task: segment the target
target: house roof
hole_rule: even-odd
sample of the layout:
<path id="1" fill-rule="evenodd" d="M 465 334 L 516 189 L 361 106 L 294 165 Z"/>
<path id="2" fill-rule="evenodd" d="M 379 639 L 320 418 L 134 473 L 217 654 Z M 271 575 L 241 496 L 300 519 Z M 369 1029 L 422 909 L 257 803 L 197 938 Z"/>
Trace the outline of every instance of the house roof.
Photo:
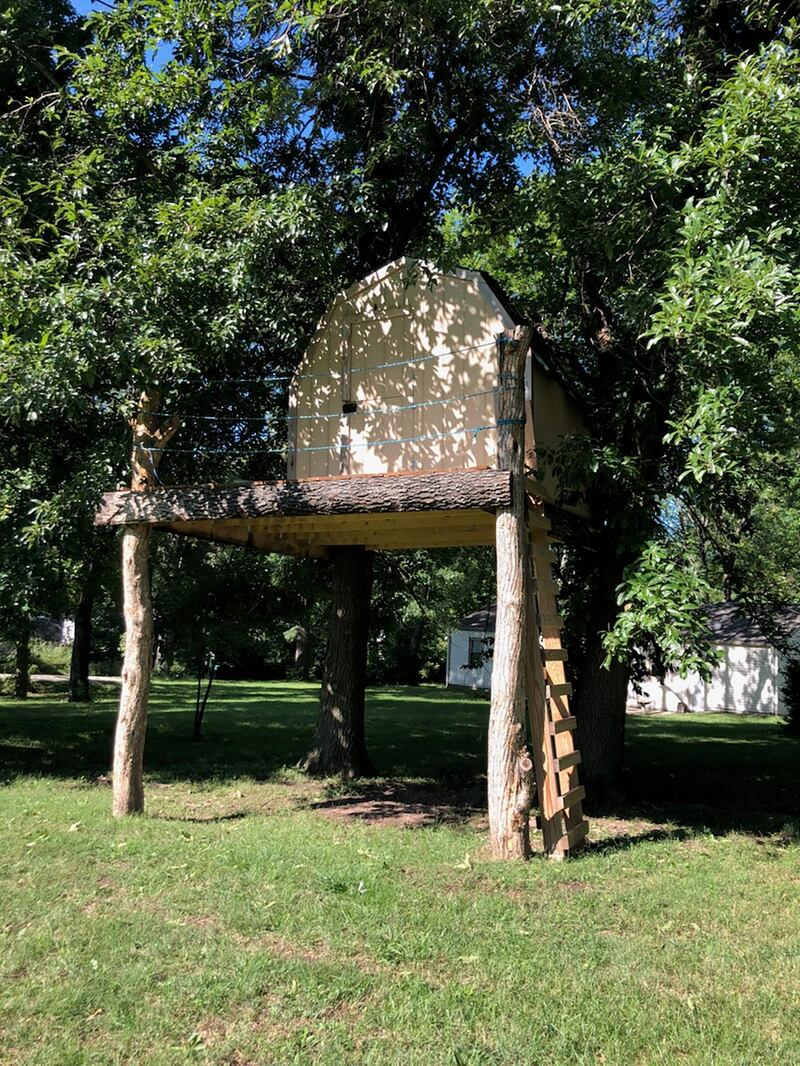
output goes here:
<path id="1" fill-rule="evenodd" d="M 727 601 L 706 606 L 710 642 L 714 644 L 724 644 L 764 646 L 773 642 L 758 622 L 748 614 L 742 605 L 734 601 Z M 492 604 L 488 609 L 479 610 L 465 616 L 459 621 L 458 630 L 493 634 L 496 622 L 496 605 Z M 787 639 L 800 633 L 800 605 L 793 605 L 778 612 L 774 617 L 774 625 Z"/>
<path id="2" fill-rule="evenodd" d="M 491 274 L 483 270 L 474 271 L 481 276 L 511 319 L 515 325 L 522 325 L 526 323 L 526 319 L 519 313 L 505 289 L 502 286 Z M 466 271 L 466 268 L 460 268 Z"/>
<path id="3" fill-rule="evenodd" d="M 460 621 L 457 628 L 463 631 L 471 631 L 483 633 L 493 633 L 495 628 L 496 618 L 496 605 L 492 604 L 488 609 L 479 610 L 465 616 Z"/>
<path id="4" fill-rule="evenodd" d="M 710 605 L 706 609 L 709 630 L 712 643 L 748 645 L 770 645 L 773 641 L 760 623 L 750 614 L 744 606 L 734 601 L 726 601 Z M 777 612 L 773 618 L 774 626 L 786 639 L 800 632 L 800 605 L 793 605 Z"/>

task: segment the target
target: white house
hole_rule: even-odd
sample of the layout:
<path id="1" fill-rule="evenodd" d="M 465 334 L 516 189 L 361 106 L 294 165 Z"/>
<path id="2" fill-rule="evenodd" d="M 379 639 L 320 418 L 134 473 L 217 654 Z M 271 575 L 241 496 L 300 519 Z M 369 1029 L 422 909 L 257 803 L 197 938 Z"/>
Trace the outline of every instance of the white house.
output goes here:
<path id="1" fill-rule="evenodd" d="M 492 666 L 491 654 L 494 640 L 496 608 L 493 603 L 488 609 L 474 612 L 462 618 L 457 629 L 451 632 L 448 639 L 447 656 L 446 682 L 448 686 L 475 689 L 489 689 L 491 684 Z"/>
<path id="2" fill-rule="evenodd" d="M 786 713 L 781 694 L 784 656 L 770 641 L 756 622 L 747 616 L 735 602 L 724 602 L 708 606 L 709 641 L 722 653 L 720 665 L 713 670 L 710 681 L 706 682 L 694 671 L 683 677 L 669 672 L 663 680 L 650 676 L 639 683 L 640 693 L 631 684 L 628 694 L 628 708 L 654 711 L 727 712 L 742 714 L 781 715 Z M 800 609 L 792 609 L 782 613 L 776 621 L 792 643 L 800 647 Z"/>
<path id="3" fill-rule="evenodd" d="M 695 672 L 683 678 L 670 672 L 661 680 L 651 675 L 639 683 L 640 692 L 631 684 L 628 694 L 628 707 L 635 710 L 704 712 L 720 711 L 743 714 L 785 715 L 781 692 L 784 656 L 769 640 L 756 623 L 746 616 L 736 603 L 728 602 L 708 606 L 709 641 L 723 653 L 721 663 L 712 673 L 710 681 L 706 682 Z M 448 639 L 447 682 L 449 686 L 482 689 L 490 688 L 492 669 L 491 650 L 494 638 L 495 610 L 494 605 L 487 610 L 477 611 L 463 618 Z M 784 612 L 777 620 L 783 630 L 800 649 L 800 608 Z"/>

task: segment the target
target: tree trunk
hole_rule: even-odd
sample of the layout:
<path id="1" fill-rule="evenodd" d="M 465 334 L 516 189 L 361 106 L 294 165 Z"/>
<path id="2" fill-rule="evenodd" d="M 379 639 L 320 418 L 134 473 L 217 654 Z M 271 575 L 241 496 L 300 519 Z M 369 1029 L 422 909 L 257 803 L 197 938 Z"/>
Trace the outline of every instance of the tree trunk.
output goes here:
<path id="1" fill-rule="evenodd" d="M 149 560 L 150 528 L 146 526 L 133 526 L 125 529 L 122 544 L 123 605 L 126 630 L 126 639 L 122 673 L 122 684 L 113 755 L 113 814 L 117 817 L 144 811 L 143 758 L 150 680 L 153 658 L 153 616 L 150 585 Z"/>
<path id="2" fill-rule="evenodd" d="M 116 727 L 113 758 L 113 813 L 116 817 L 142 812 L 144 808 L 143 759 L 150 684 L 154 655 L 154 629 L 149 560 L 151 529 L 148 525 L 134 524 L 124 528 L 122 544 L 122 585 L 126 638 L 119 709 Z M 142 392 L 138 411 L 131 422 L 133 432 L 132 469 L 132 488 L 139 498 L 146 497 L 157 481 L 157 469 L 164 449 L 179 427 L 177 416 L 159 426 L 161 395 L 159 388 L 149 388 Z"/>
<path id="3" fill-rule="evenodd" d="M 30 683 L 30 623 L 26 620 L 19 629 L 16 643 L 15 666 L 14 694 L 17 699 L 26 699 L 29 693 Z"/>
<path id="4" fill-rule="evenodd" d="M 366 750 L 365 735 L 365 691 L 368 631 L 373 569 L 373 555 L 358 546 L 336 549 L 333 558 L 333 602 L 321 691 L 319 716 L 311 747 L 299 765 L 310 774 L 323 776 L 338 774 L 347 779 L 373 774 L 374 770 Z"/>
<path id="5" fill-rule="evenodd" d="M 92 583 L 91 571 L 87 576 L 75 613 L 74 622 L 74 633 L 70 666 L 69 693 L 69 702 L 90 702 L 89 670 L 90 666 L 92 626 L 92 614 L 94 599 L 94 589 Z"/>
<path id="6" fill-rule="evenodd" d="M 591 576 L 595 585 L 585 606 L 585 614 L 582 623 L 586 635 L 584 653 L 576 663 L 576 681 L 573 705 L 577 723 L 577 744 L 581 752 L 581 776 L 591 803 L 595 809 L 616 801 L 621 795 L 620 781 L 623 762 L 625 722 L 629 669 L 625 664 L 613 662 L 608 669 L 603 666 L 605 655 L 602 643 L 602 635 L 614 621 L 617 611 L 615 588 L 621 578 L 615 569 Z"/>
<path id="7" fill-rule="evenodd" d="M 514 338 L 501 349 L 499 382 L 498 439 L 498 466 L 512 472 L 512 506 L 498 509 L 496 517 L 497 611 L 495 634 L 488 736 L 488 803 L 490 842 L 493 855 L 499 859 L 526 858 L 530 855 L 529 821 L 532 764 L 526 747 L 525 720 L 526 563 L 527 557 L 523 439 L 524 409 L 524 365 L 530 341 L 530 330 L 518 330 Z"/>

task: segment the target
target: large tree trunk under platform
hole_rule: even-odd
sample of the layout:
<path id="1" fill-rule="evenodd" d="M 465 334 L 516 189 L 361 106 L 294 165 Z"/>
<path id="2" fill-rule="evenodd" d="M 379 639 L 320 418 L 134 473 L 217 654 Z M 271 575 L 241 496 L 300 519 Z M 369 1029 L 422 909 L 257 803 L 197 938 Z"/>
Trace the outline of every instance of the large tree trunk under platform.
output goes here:
<path id="1" fill-rule="evenodd" d="M 373 570 L 373 554 L 359 547 L 338 548 L 333 554 L 333 600 L 320 698 L 319 716 L 311 746 L 300 765 L 310 774 L 324 776 L 338 774 L 347 779 L 369 775 L 374 772 L 365 744 L 365 692 L 369 617 Z"/>
<path id="2" fill-rule="evenodd" d="M 600 575 L 586 603 L 583 624 L 586 635 L 585 645 L 578 672 L 580 683 L 576 691 L 575 712 L 578 722 L 578 738 L 582 755 L 582 775 L 595 810 L 616 805 L 622 796 L 621 779 L 623 760 L 629 668 L 627 664 L 613 661 L 606 667 L 602 635 L 612 623 L 618 609 L 616 587 L 622 579 L 622 565 Z"/>

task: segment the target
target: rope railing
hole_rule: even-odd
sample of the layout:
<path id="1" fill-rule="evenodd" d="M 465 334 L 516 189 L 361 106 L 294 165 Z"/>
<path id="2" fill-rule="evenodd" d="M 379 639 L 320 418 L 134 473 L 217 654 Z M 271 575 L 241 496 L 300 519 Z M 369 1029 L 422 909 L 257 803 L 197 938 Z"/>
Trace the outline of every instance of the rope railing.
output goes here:
<path id="1" fill-rule="evenodd" d="M 285 455 L 287 451 L 300 452 L 333 452 L 350 451 L 410 443 L 427 442 L 467 435 L 475 437 L 480 433 L 495 430 L 505 425 L 520 424 L 525 421 L 504 419 L 495 422 L 468 427 L 461 427 L 441 433 L 426 434 L 397 438 L 388 438 L 384 440 L 295 447 L 285 444 L 280 447 L 259 448 L 238 452 L 234 449 L 224 448 L 209 449 L 199 448 L 186 449 L 153 447 L 141 444 L 135 445 L 136 450 L 151 453 L 190 454 L 191 455 L 210 455 L 219 454 L 234 457 L 263 454 Z"/>
<path id="2" fill-rule="evenodd" d="M 145 411 L 149 417 L 177 418 L 184 422 L 226 423 L 233 425 L 262 425 L 267 429 L 271 424 L 350 419 L 355 416 L 376 417 L 407 413 L 415 410 L 456 405 L 470 400 L 497 394 L 508 389 L 508 385 L 501 384 L 495 387 L 444 398 L 379 407 L 365 407 L 350 411 L 341 410 L 303 414 L 288 412 L 270 412 L 257 416 L 204 413 L 183 415 L 158 411 Z M 493 423 L 485 423 L 438 432 L 372 441 L 340 442 L 318 445 L 292 445 L 285 443 L 265 447 L 173 448 L 161 448 L 138 444 L 136 448 L 148 454 L 166 452 L 177 455 L 224 455 L 232 459 L 258 455 L 284 455 L 288 453 L 341 453 L 406 444 L 430 442 L 472 435 L 474 440 L 479 434 L 500 428 L 506 421 L 500 420 Z M 489 347 L 497 347 L 498 339 L 447 351 L 416 354 L 410 358 L 351 368 L 345 373 L 331 371 L 304 374 L 266 375 L 257 378 L 205 379 L 206 384 L 219 383 L 229 384 L 328 379 L 335 379 L 392 368 L 415 365 Z"/>
<path id="3" fill-rule="evenodd" d="M 433 361 L 468 352 L 497 346 L 498 340 L 493 340 L 443 352 L 428 352 L 405 359 L 353 368 L 347 371 L 347 375 L 367 373 L 377 370 L 414 365 L 419 363 Z M 301 374 L 293 373 L 236 378 L 201 378 L 199 383 L 214 384 L 255 384 L 273 382 L 285 382 L 295 380 L 313 380 L 327 378 L 339 380 L 345 375 L 337 371 L 320 371 L 322 372 Z M 192 384 L 192 378 L 179 379 L 178 384 Z"/>
<path id="4" fill-rule="evenodd" d="M 340 419 L 349 415 L 340 411 L 309 414 L 269 413 L 259 416 L 249 416 L 206 414 L 194 414 L 182 415 L 176 412 L 147 411 L 148 416 L 164 418 L 178 418 L 182 421 L 220 421 L 234 424 L 247 423 L 259 424 L 272 421 L 293 421 L 331 419 Z M 435 400 L 415 402 L 388 407 L 368 408 L 361 408 L 349 413 L 350 418 L 354 415 L 383 415 L 401 413 L 416 409 L 455 404 L 467 400 L 495 394 L 500 391 L 505 391 L 507 385 L 500 388 L 492 388 Z"/>

